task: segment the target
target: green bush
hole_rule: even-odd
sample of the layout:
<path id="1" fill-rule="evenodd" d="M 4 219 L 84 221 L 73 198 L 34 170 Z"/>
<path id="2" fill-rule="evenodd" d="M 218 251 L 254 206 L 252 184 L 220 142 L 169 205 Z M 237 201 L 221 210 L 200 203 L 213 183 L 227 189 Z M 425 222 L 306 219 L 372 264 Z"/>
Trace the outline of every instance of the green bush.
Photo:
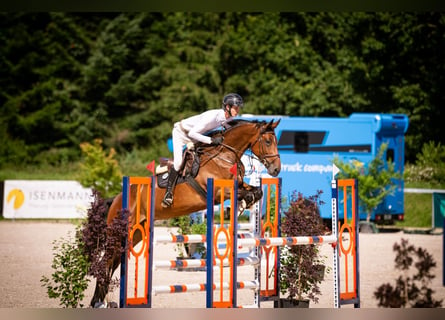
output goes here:
<path id="1" fill-rule="evenodd" d="M 42 286 L 47 288 L 48 298 L 59 299 L 62 306 L 75 308 L 79 307 L 83 307 L 82 301 L 84 297 L 84 292 L 88 287 L 89 280 L 87 276 L 90 265 L 84 253 L 83 243 L 80 237 L 80 226 L 76 228 L 75 237 L 62 238 L 53 242 L 54 245 L 53 250 L 54 251 L 53 258 L 52 267 L 54 271 L 50 278 L 42 276 L 41 280 Z"/>
<path id="2" fill-rule="evenodd" d="M 122 191 L 121 188 L 122 174 L 118 162 L 115 158 L 116 152 L 111 148 L 107 156 L 102 147 L 102 140 L 96 139 L 93 144 L 87 143 L 88 142 L 80 144 L 84 157 L 80 164 L 79 181 L 84 187 L 90 187 L 96 190 L 105 198 L 110 197 Z"/>
<path id="3" fill-rule="evenodd" d="M 423 144 L 421 153 L 417 154 L 415 165 L 406 165 L 404 176 L 406 182 L 410 183 L 421 182 L 426 182 L 433 185 L 437 185 L 445 183 L 445 146 L 442 146 L 439 141 L 438 145 L 433 141 Z"/>

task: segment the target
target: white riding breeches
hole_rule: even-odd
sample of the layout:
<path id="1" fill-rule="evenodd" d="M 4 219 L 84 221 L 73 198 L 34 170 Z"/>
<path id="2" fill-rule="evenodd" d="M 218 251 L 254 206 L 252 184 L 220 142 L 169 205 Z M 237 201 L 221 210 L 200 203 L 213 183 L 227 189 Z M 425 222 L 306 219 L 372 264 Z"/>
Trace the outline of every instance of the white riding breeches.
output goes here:
<path id="1" fill-rule="evenodd" d="M 181 128 L 178 122 L 174 125 L 172 132 L 173 156 L 174 160 L 173 164 L 175 171 L 179 171 L 180 168 L 182 163 L 183 153 L 183 149 L 186 144 L 187 146 L 187 143 L 192 142 L 188 136 Z"/>

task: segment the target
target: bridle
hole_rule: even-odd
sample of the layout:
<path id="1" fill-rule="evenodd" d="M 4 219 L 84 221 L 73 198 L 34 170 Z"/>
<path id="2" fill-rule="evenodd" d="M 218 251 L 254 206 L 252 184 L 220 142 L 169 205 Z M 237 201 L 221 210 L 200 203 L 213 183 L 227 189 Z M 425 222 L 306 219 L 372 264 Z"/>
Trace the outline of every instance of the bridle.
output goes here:
<path id="1" fill-rule="evenodd" d="M 268 169 L 273 161 L 275 161 L 276 158 L 280 158 L 280 156 L 277 152 L 277 154 L 266 154 L 266 150 L 265 152 L 266 147 L 266 143 L 263 138 L 263 136 L 267 131 L 265 131 L 265 130 L 260 133 L 259 137 L 250 147 L 251 151 L 252 150 L 253 146 L 258 143 L 259 145 L 259 155 L 255 155 L 261 163 Z M 273 160 L 269 162 L 267 159 L 269 159 L 272 158 Z M 276 143 L 276 138 L 274 135 L 275 141 Z"/>
<path id="2" fill-rule="evenodd" d="M 247 149 L 253 150 L 252 149 L 254 145 L 255 146 L 258 142 L 259 146 L 259 151 L 257 156 L 252 150 L 252 154 L 254 155 L 249 155 L 250 158 L 257 158 L 259 162 L 260 162 L 268 169 L 273 161 L 275 161 L 276 158 L 280 158 L 280 155 L 278 153 L 274 154 L 266 154 L 266 142 L 263 137 L 263 135 L 267 132 L 266 130 L 262 130 L 259 135 L 258 139 L 250 145 Z M 236 155 L 236 161 L 237 163 L 241 161 L 240 156 L 238 156 L 239 150 L 229 145 L 222 143 L 221 145 L 230 150 Z M 272 161 L 268 161 L 268 159 L 272 159 Z M 275 135 L 274 138 L 276 139 Z"/>

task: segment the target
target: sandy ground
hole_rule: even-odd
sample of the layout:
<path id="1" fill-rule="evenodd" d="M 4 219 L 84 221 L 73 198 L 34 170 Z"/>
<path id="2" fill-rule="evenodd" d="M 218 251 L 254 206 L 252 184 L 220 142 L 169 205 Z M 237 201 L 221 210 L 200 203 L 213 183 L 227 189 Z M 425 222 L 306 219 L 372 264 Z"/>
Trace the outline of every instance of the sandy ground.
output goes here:
<path id="1" fill-rule="evenodd" d="M 60 308 L 58 301 L 47 297 L 46 288 L 41 286 L 40 280 L 43 275 L 50 276 L 53 271 L 51 267 L 53 241 L 67 236 L 75 230 L 74 225 L 66 222 L 51 222 L 7 221 L 0 221 L 0 254 L 1 258 L 0 289 L 0 308 Z M 433 296 L 437 299 L 443 299 L 445 304 L 445 288 L 442 284 L 442 235 L 409 234 L 400 231 L 375 234 L 360 234 L 360 274 L 361 308 L 377 308 L 377 300 L 372 296 L 378 286 L 388 282 L 393 284 L 399 273 L 394 267 L 394 253 L 392 249 L 393 244 L 403 238 L 408 239 L 410 243 L 427 249 L 433 256 L 437 264 L 434 272 L 436 276 L 433 280 L 431 286 L 435 292 Z M 161 294 L 154 296 L 153 301 L 153 308 L 205 308 L 205 293 Z M 184 284 L 205 282 L 205 272 L 201 271 L 193 272 L 180 272 L 168 269 L 155 271 L 153 279 L 154 285 Z M 310 308 L 333 308 L 333 283 L 332 274 L 327 274 L 321 288 L 322 293 L 318 304 L 311 303 Z M 154 248 L 155 259 L 175 259 L 177 253 L 174 245 L 159 244 Z M 251 290 L 238 290 L 239 304 L 253 304 L 253 295 Z M 253 275 L 251 267 L 243 267 L 238 269 L 238 280 L 251 280 Z M 332 249 L 328 246 L 322 246 L 322 252 L 327 258 L 327 264 L 332 263 Z M 92 283 L 87 291 L 84 303 L 88 306 L 94 287 Z M 155 227 L 155 235 L 165 234 L 173 230 L 162 227 Z M 118 289 L 109 296 L 111 300 L 118 301 Z M 261 307 L 272 308 L 271 303 L 265 302 Z"/>

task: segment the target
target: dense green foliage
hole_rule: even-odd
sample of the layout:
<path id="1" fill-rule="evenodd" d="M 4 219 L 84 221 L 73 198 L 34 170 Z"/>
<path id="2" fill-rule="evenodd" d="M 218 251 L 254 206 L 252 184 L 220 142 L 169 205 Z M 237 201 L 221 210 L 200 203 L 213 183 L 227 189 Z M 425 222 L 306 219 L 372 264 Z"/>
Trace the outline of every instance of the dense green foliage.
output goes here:
<path id="1" fill-rule="evenodd" d="M 441 108 L 445 103 L 442 89 L 445 85 L 443 57 L 445 42 L 445 19 L 442 13 L 333 12 L 301 13 L 153 13 L 56 13 L 1 13 L 0 44 L 0 134 L 3 142 L 0 146 L 0 167 L 46 163 L 58 165 L 80 159 L 80 143 L 102 139 L 106 149 L 114 148 L 122 161 L 130 163 L 135 154 L 150 160 L 168 153 L 165 141 L 171 135 L 171 123 L 185 116 L 220 106 L 223 94 L 233 91 L 239 92 L 246 100 L 245 112 L 259 114 L 288 114 L 302 116 L 346 116 L 353 112 L 394 112 L 408 114 L 410 121 L 406 149 L 407 159 L 413 162 L 420 146 L 429 141 L 444 144 L 445 135 L 441 134 Z"/>

